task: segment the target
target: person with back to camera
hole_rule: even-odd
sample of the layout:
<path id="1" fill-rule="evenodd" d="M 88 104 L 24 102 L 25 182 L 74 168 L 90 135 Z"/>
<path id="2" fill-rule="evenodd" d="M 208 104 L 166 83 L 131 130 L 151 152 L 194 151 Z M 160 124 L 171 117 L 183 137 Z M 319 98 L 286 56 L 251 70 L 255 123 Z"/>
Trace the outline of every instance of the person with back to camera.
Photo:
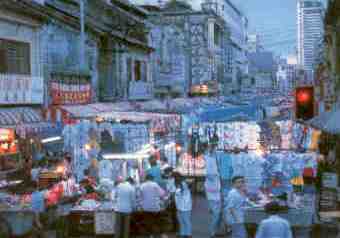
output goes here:
<path id="1" fill-rule="evenodd" d="M 271 202 L 265 206 L 266 214 L 267 212 L 270 216 L 266 219 L 261 222 L 256 234 L 256 238 L 293 238 L 292 234 L 291 227 L 288 221 L 284 219 L 277 215 L 280 211 L 280 207 L 278 203 L 276 202 Z"/>
<path id="2" fill-rule="evenodd" d="M 132 212 L 135 210 L 136 202 L 136 193 L 133 180 L 130 176 L 126 181 L 119 183 L 117 187 L 116 188 L 115 196 L 116 196 L 116 222 L 116 231 L 115 238 L 127 238 L 129 237 L 130 227 L 130 221 Z"/>
<path id="3" fill-rule="evenodd" d="M 174 173 L 176 190 L 175 195 L 175 200 L 177 211 L 177 216 L 179 223 L 180 227 L 180 231 L 179 233 L 181 238 L 191 238 L 192 236 L 192 225 L 191 220 L 192 202 L 191 193 L 188 186 L 183 177 L 178 173 Z"/>
<path id="4" fill-rule="evenodd" d="M 164 190 L 153 180 L 153 176 L 147 173 L 145 180 L 145 182 L 141 184 L 140 188 L 141 192 L 141 200 L 142 208 L 144 212 L 145 219 L 146 225 L 145 223 L 145 228 L 149 236 L 156 235 L 156 237 L 160 237 L 161 233 L 161 224 L 160 219 L 161 205 L 161 201 L 166 195 Z"/>

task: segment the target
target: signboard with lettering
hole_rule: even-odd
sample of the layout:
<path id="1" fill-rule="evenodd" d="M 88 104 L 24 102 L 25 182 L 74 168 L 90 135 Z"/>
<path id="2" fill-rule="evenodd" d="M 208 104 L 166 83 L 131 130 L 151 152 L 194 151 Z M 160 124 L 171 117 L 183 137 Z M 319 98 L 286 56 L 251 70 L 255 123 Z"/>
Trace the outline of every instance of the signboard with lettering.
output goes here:
<path id="1" fill-rule="evenodd" d="M 115 233 L 115 213 L 112 211 L 97 211 L 95 214 L 95 233 L 99 235 L 110 235 Z"/>
<path id="2" fill-rule="evenodd" d="M 53 106 L 54 105 L 64 105 L 85 104 L 90 103 L 91 99 L 91 82 L 90 76 L 86 75 L 71 74 L 53 73 L 51 77 L 52 77 L 49 88 Z"/>

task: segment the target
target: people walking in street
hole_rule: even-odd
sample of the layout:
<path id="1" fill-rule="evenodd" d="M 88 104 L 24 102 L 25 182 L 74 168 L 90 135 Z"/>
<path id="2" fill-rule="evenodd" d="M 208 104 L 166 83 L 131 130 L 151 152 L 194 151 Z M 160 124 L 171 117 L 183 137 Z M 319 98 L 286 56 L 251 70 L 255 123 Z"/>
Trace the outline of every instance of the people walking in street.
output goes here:
<path id="1" fill-rule="evenodd" d="M 161 201 L 165 196 L 165 192 L 157 183 L 153 181 L 153 176 L 147 173 L 144 183 L 140 186 L 141 192 L 141 202 L 143 211 L 145 216 L 146 228 L 148 235 L 160 235 L 161 233 L 160 213 L 161 209 Z"/>
<path id="2" fill-rule="evenodd" d="M 221 183 L 218 171 L 217 163 L 216 159 L 216 155 L 214 152 L 215 148 L 215 144 L 210 144 L 207 151 L 204 156 L 206 165 L 206 173 L 205 188 L 206 196 L 208 201 L 209 217 L 210 215 L 209 233 L 210 237 L 215 237 L 221 227 L 222 223 L 222 204 L 221 187 Z"/>
<path id="3" fill-rule="evenodd" d="M 180 231 L 179 233 L 181 238 L 188 238 L 192 237 L 192 224 L 191 220 L 192 202 L 191 193 L 187 184 L 184 179 L 179 173 L 175 173 L 174 175 L 175 179 L 176 192 L 175 193 L 175 200 L 177 211 L 177 218 L 179 222 L 180 227 Z"/>
<path id="4" fill-rule="evenodd" d="M 278 203 L 276 202 L 271 202 L 265 206 L 266 214 L 267 212 L 270 216 L 266 219 L 261 222 L 256 234 L 256 238 L 293 238 L 292 234 L 291 227 L 288 221 L 284 219 L 277 215 L 280 211 L 280 207 Z"/>
<path id="5" fill-rule="evenodd" d="M 121 183 L 116 187 L 115 193 L 116 199 L 115 197 L 116 203 L 116 229 L 115 238 L 128 238 L 129 236 L 129 231 L 131 214 L 135 208 L 136 204 L 136 193 L 135 188 L 133 185 L 133 181 L 130 177 L 128 180 Z"/>
<path id="6" fill-rule="evenodd" d="M 231 228 L 232 232 L 232 238 L 246 238 L 247 234 L 245 226 L 245 208 L 247 204 L 246 191 L 245 180 L 243 176 L 236 176 L 232 178 L 233 189 L 229 193 L 227 197 L 226 205 L 225 207 L 226 221 Z"/>
<path id="7" fill-rule="evenodd" d="M 215 237 L 218 231 L 221 226 L 222 220 L 222 209 L 221 194 L 220 190 L 221 190 L 220 180 L 218 176 L 207 176 L 205 182 L 205 186 L 206 196 L 208 201 L 209 217 L 209 233 L 210 237 Z"/>

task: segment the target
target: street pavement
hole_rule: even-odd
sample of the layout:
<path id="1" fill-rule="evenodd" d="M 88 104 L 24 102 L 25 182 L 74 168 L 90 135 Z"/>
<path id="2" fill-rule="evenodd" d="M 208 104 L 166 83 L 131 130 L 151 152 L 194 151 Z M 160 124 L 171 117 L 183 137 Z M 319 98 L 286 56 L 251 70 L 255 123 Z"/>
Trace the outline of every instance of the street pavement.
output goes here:
<path id="1" fill-rule="evenodd" d="M 193 196 L 193 209 L 192 218 L 193 238 L 209 238 L 208 226 L 209 222 L 208 205 L 206 200 L 204 196 Z M 295 234 L 294 238 L 336 238 L 336 231 L 333 226 L 333 228 L 328 228 L 324 226 L 319 226 L 319 229 L 314 229 L 311 235 L 307 236 Z M 165 234 L 162 238 L 177 238 L 176 234 Z M 221 235 L 216 238 L 230 238 L 230 236 L 226 235 Z M 49 235 L 48 238 L 53 238 L 53 235 Z M 143 237 L 131 237 L 134 238 L 145 238 Z M 80 237 L 83 238 L 91 238 L 89 237 Z"/>

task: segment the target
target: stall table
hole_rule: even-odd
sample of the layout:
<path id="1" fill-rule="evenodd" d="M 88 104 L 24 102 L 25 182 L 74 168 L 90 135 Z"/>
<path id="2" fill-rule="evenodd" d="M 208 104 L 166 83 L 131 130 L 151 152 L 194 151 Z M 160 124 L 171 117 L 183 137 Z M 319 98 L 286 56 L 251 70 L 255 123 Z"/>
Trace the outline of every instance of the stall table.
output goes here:
<path id="1" fill-rule="evenodd" d="M 6 225 L 9 229 L 10 234 L 13 236 L 21 236 L 26 235 L 31 233 L 33 229 L 34 216 L 34 212 L 30 209 L 26 209 L 19 207 L 12 207 L 8 208 L 1 208 L 0 211 L 0 223 L 6 227 Z"/>
<path id="2" fill-rule="evenodd" d="M 71 209 L 70 213 L 68 217 L 69 225 L 69 236 L 76 237 L 84 236 L 111 235 L 106 232 L 99 231 L 97 225 L 98 227 L 98 222 L 102 224 L 100 230 L 111 229 L 105 221 L 100 221 L 100 219 L 108 220 L 108 217 L 112 217 L 113 223 L 113 228 L 114 230 L 115 216 L 114 217 L 115 211 L 111 210 L 98 209 L 94 210 L 75 209 Z M 165 233 L 170 232 L 176 230 L 176 221 L 173 221 L 173 214 L 171 209 L 174 209 L 170 205 L 165 208 L 156 216 L 159 216 L 161 226 L 160 230 Z M 130 229 L 131 235 L 137 236 L 138 235 L 144 235 L 146 231 L 145 230 L 145 213 L 142 211 L 134 211 L 131 216 Z M 100 213 L 102 214 L 102 218 L 95 217 L 99 214 L 96 213 Z M 106 213 L 106 215 L 103 214 Z"/>
<path id="3" fill-rule="evenodd" d="M 340 211 L 330 211 L 326 212 L 320 212 L 319 214 L 321 218 L 331 219 L 335 219 L 337 222 L 337 229 L 338 231 L 337 238 L 340 238 Z"/>

